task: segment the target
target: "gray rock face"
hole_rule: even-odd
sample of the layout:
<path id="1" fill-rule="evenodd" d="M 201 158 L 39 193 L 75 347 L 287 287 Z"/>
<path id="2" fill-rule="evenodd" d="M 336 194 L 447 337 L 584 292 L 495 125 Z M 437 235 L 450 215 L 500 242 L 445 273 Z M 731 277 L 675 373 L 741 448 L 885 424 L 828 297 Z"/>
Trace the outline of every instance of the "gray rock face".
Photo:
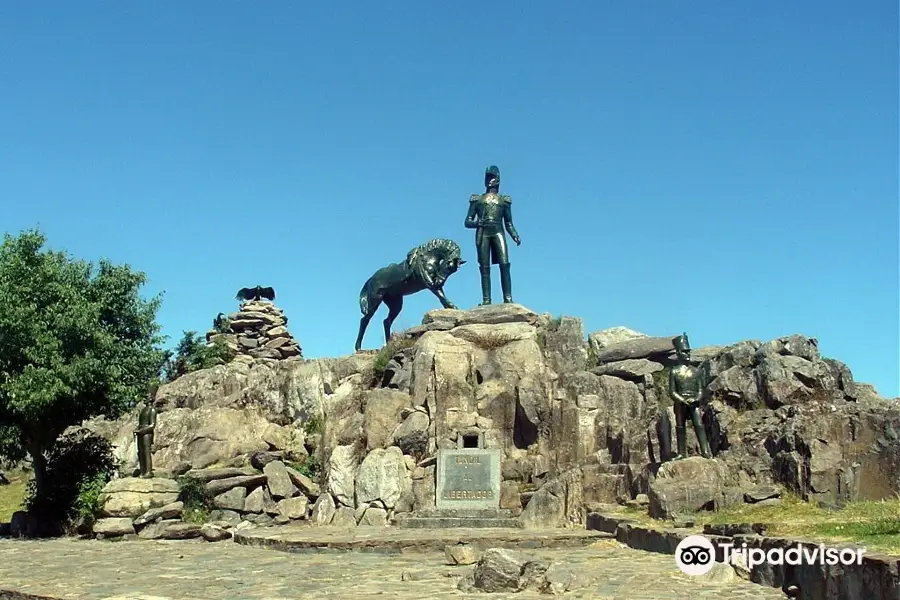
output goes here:
<path id="1" fill-rule="evenodd" d="M 277 508 L 278 514 L 292 520 L 302 519 L 306 517 L 308 503 L 308 499 L 302 495 L 297 497 L 282 499 L 277 504 Z"/>
<path id="2" fill-rule="evenodd" d="M 350 507 L 355 507 L 356 476 L 359 468 L 359 458 L 357 448 L 349 446 L 336 446 L 330 456 L 327 474 L 326 489 L 340 505 Z"/>
<path id="3" fill-rule="evenodd" d="M 426 413 L 418 411 L 412 411 L 393 432 L 393 443 L 401 449 L 404 454 L 409 455 L 422 455 L 426 452 L 428 444 L 428 430 L 430 423 L 430 419 Z"/>
<path id="4" fill-rule="evenodd" d="M 205 540 L 209 542 L 215 542 L 222 541 L 232 538 L 231 533 L 225 528 L 212 524 L 207 523 L 202 525 L 200 529 L 200 536 Z"/>
<path id="5" fill-rule="evenodd" d="M 331 524 L 333 527 L 348 528 L 355 528 L 357 525 L 357 521 L 353 509 L 345 506 L 341 506 L 336 508 Z"/>
<path id="6" fill-rule="evenodd" d="M 267 478 L 267 483 L 269 491 L 273 499 L 291 498 L 297 491 L 285 466 L 281 461 L 274 461 L 265 465 L 264 472 Z"/>
<path id="7" fill-rule="evenodd" d="M 583 526 L 585 520 L 583 496 L 583 477 L 580 469 L 574 469 L 545 484 L 534 493 L 518 519 L 524 528 L 539 529 L 572 526 Z"/>
<path id="8" fill-rule="evenodd" d="M 547 358 L 548 365 L 558 374 L 584 370 L 588 355 L 585 343 L 583 322 L 580 318 L 562 317 L 553 321 L 543 334 L 544 344 L 544 353 Z"/>
<path id="9" fill-rule="evenodd" d="M 604 364 L 592 369 L 591 372 L 597 375 L 609 375 L 625 379 L 641 381 L 646 376 L 665 369 L 662 364 L 646 359 L 640 358 L 638 359 L 628 359 Z"/>
<path id="10" fill-rule="evenodd" d="M 181 516 L 184 507 L 183 502 L 178 501 L 162 507 L 150 509 L 142 515 L 134 520 L 134 527 L 140 527 L 158 520 L 167 519 L 175 519 Z"/>
<path id="11" fill-rule="evenodd" d="M 447 560 L 447 564 L 452 565 L 466 565 L 475 564 L 478 560 L 478 556 L 475 548 L 468 544 L 459 543 L 461 544 L 450 545 L 446 546 L 445 553 Z"/>
<path id="12" fill-rule="evenodd" d="M 332 521 L 334 517 L 336 509 L 335 504 L 330 494 L 322 494 L 314 503 L 310 520 L 313 524 L 320 525 L 329 525 Z"/>
<path id="13" fill-rule="evenodd" d="M 364 526 L 382 527 L 387 526 L 387 510 L 373 506 L 369 506 L 363 514 L 358 524 Z"/>
<path id="14" fill-rule="evenodd" d="M 676 335 L 663 337 L 643 337 L 635 338 L 608 345 L 596 351 L 596 356 L 598 364 L 634 359 L 658 357 L 668 357 L 674 353 L 674 347 L 672 341 Z"/>
<path id="15" fill-rule="evenodd" d="M 376 449 L 369 453 L 360 465 L 356 478 L 356 499 L 358 504 L 380 502 L 383 507 L 393 509 L 403 493 L 404 489 L 411 488 L 411 482 L 401 450 L 395 446 L 385 449 Z"/>
<path id="16" fill-rule="evenodd" d="M 400 422 L 400 415 L 403 409 L 411 407 L 411 399 L 409 394 L 387 389 L 375 389 L 368 393 L 364 414 L 363 428 L 366 434 L 367 444 L 367 449 L 384 448 L 392 443 L 393 433 Z"/>
<path id="17" fill-rule="evenodd" d="M 101 506 L 101 515 L 108 517 L 128 517 L 135 518 L 145 513 L 150 509 L 168 505 L 177 501 L 181 489 L 174 480 L 159 478 L 146 479 L 136 478 L 121 478 L 110 481 L 104 488 L 99 499 Z"/>
<path id="18" fill-rule="evenodd" d="M 205 488 L 208 493 L 213 496 L 217 496 L 237 487 L 248 488 L 253 488 L 266 483 L 267 478 L 265 474 L 258 474 L 254 475 L 239 476 L 213 480 L 206 484 Z"/>
<path id="19" fill-rule="evenodd" d="M 228 510 L 240 511 L 244 511 L 245 507 L 245 501 L 247 494 L 246 488 L 240 487 L 235 487 L 228 491 L 215 497 L 213 503 L 216 508 Z"/>
<path id="20" fill-rule="evenodd" d="M 464 580 L 460 582 L 460 588 L 464 591 L 473 588 L 479 591 L 491 593 L 520 591 L 530 587 L 540 587 L 547 566 L 532 560 L 513 550 L 493 548 L 485 551 L 475 568 L 471 581 Z"/>
<path id="21" fill-rule="evenodd" d="M 589 334 L 588 339 L 590 347 L 595 353 L 609 346 L 640 338 L 647 338 L 648 335 L 620 326 L 607 329 Z"/>
<path id="22" fill-rule="evenodd" d="M 700 457 L 690 457 L 686 459 L 664 463 L 660 468 L 655 479 L 650 482 L 649 496 L 649 512 L 652 517 L 662 519 L 671 519 L 679 515 L 690 514 L 704 510 L 717 510 L 743 501 L 743 495 L 741 491 L 729 486 L 729 477 L 724 465 L 714 459 L 707 459 Z"/>
<path id="23" fill-rule="evenodd" d="M 115 517 L 113 518 L 103 518 L 96 521 L 93 526 L 93 534 L 106 537 L 120 537 L 126 535 L 135 533 L 134 527 L 131 519 L 126 517 Z"/>

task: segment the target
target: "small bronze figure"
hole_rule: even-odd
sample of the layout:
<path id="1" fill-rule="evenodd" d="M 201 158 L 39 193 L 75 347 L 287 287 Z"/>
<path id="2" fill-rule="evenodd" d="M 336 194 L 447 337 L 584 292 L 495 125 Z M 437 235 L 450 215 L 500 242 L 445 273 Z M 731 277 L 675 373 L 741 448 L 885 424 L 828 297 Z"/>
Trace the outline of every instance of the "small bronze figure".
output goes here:
<path id="1" fill-rule="evenodd" d="M 691 350 L 687 333 L 673 339 L 677 359 L 679 364 L 670 370 L 668 387 L 670 395 L 675 399 L 674 410 L 676 418 L 676 433 L 677 455 L 673 458 L 678 459 L 686 456 L 686 421 L 690 417 L 703 458 L 710 458 L 711 454 L 709 445 L 704 427 L 700 417 L 699 404 L 704 386 L 704 379 L 702 370 L 690 363 Z"/>
<path id="2" fill-rule="evenodd" d="M 427 289 L 437 297 L 444 308 L 457 308 L 444 296 L 443 287 L 448 277 L 457 271 L 466 261 L 461 259 L 460 247 L 454 242 L 446 239 L 434 239 L 408 252 L 406 262 L 391 264 L 375 272 L 362 287 L 359 299 L 362 316 L 355 347 L 356 351 L 360 350 L 367 325 L 383 301 L 390 311 L 384 322 L 385 344 L 389 340 L 391 325 L 402 309 L 403 297 Z"/>
<path id="3" fill-rule="evenodd" d="M 243 288 L 239 290 L 235 298 L 242 301 L 258 301 L 264 298 L 270 301 L 274 302 L 275 298 L 275 292 L 273 287 L 267 287 L 257 286 L 254 288 Z"/>
<path id="4" fill-rule="evenodd" d="M 155 389 L 147 398 L 139 414 L 138 423 L 138 428 L 133 431 L 137 442 L 140 478 L 153 478 L 152 453 L 152 449 L 157 418 L 157 412 L 154 405 L 155 401 Z"/>
<path id="5" fill-rule="evenodd" d="M 504 227 L 517 246 L 522 242 L 514 226 L 511 209 L 511 196 L 499 195 L 500 173 L 497 166 L 489 166 L 485 173 L 485 194 L 472 194 L 464 226 L 476 230 L 475 240 L 480 271 L 483 300 L 482 305 L 491 305 L 491 264 L 499 264 L 501 283 L 504 303 L 512 303 L 511 289 L 510 266 L 506 237 Z"/>

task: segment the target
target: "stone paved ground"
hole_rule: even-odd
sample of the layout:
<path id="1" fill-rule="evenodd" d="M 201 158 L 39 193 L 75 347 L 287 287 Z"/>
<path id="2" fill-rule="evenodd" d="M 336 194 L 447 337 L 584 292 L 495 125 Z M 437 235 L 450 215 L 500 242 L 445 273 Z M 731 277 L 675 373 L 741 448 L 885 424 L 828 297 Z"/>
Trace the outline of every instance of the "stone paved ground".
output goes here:
<path id="1" fill-rule="evenodd" d="M 62 539 L 45 541 L 0 540 L 0 589 L 61 599 L 129 600 L 234 600 L 241 599 L 282 600 L 302 598 L 348 599 L 393 598 L 414 600 L 474 597 L 481 598 L 547 598 L 536 593 L 464 595 L 455 588 L 459 578 L 474 568 L 446 566 L 443 553 L 432 551 L 397 554 L 369 552 L 318 552 L 288 553 L 225 542 L 215 544 L 197 541 L 137 541 L 113 542 Z M 784 597 L 779 591 L 742 581 L 723 584 L 699 581 L 679 573 L 671 556 L 648 553 L 622 548 L 614 540 L 604 540 L 582 548 L 524 550 L 524 554 L 545 561 L 564 561 L 580 572 L 589 573 L 596 583 L 565 597 L 607 600 L 650 600 L 775 599 Z"/>

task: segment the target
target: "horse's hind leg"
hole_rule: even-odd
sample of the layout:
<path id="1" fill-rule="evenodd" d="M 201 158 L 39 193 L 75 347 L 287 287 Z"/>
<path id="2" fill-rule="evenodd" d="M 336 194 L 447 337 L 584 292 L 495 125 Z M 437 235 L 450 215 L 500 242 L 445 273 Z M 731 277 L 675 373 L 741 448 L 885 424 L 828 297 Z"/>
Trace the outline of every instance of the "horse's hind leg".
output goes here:
<path id="1" fill-rule="evenodd" d="M 399 295 L 395 296 L 385 296 L 383 300 L 389 311 L 388 315 L 384 320 L 385 344 L 389 341 L 391 333 L 391 325 L 402 310 L 403 297 Z"/>
<path id="2" fill-rule="evenodd" d="M 370 321 L 380 304 L 380 302 L 369 307 L 369 311 L 361 317 L 358 335 L 356 342 L 355 348 L 356 352 L 360 351 L 366 329 Z"/>

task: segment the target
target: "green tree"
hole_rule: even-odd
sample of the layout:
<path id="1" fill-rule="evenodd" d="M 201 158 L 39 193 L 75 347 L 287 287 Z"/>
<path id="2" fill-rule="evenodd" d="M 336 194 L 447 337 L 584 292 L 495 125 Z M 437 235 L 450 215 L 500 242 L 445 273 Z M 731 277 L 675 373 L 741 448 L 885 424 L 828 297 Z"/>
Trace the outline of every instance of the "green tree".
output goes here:
<path id="1" fill-rule="evenodd" d="M 162 341 L 155 319 L 161 298 L 143 299 L 138 292 L 147 280 L 145 274 L 103 259 L 96 265 L 44 247 L 47 239 L 37 230 L 28 230 L 15 237 L 6 234 L 0 250 L 0 454 L 12 459 L 20 458 L 27 452 L 33 460 L 35 495 L 40 497 L 48 491 L 46 455 L 67 427 L 100 415 L 114 419 L 132 407 L 148 391 L 152 381 L 158 374 L 166 355 L 158 346 Z"/>
<path id="2" fill-rule="evenodd" d="M 170 382 L 185 374 L 202 369 L 210 368 L 216 365 L 229 362 L 234 356 L 234 352 L 219 338 L 214 338 L 211 344 L 206 344 L 196 331 L 185 331 L 175 350 L 173 355 L 168 358 L 164 369 L 166 378 Z"/>

